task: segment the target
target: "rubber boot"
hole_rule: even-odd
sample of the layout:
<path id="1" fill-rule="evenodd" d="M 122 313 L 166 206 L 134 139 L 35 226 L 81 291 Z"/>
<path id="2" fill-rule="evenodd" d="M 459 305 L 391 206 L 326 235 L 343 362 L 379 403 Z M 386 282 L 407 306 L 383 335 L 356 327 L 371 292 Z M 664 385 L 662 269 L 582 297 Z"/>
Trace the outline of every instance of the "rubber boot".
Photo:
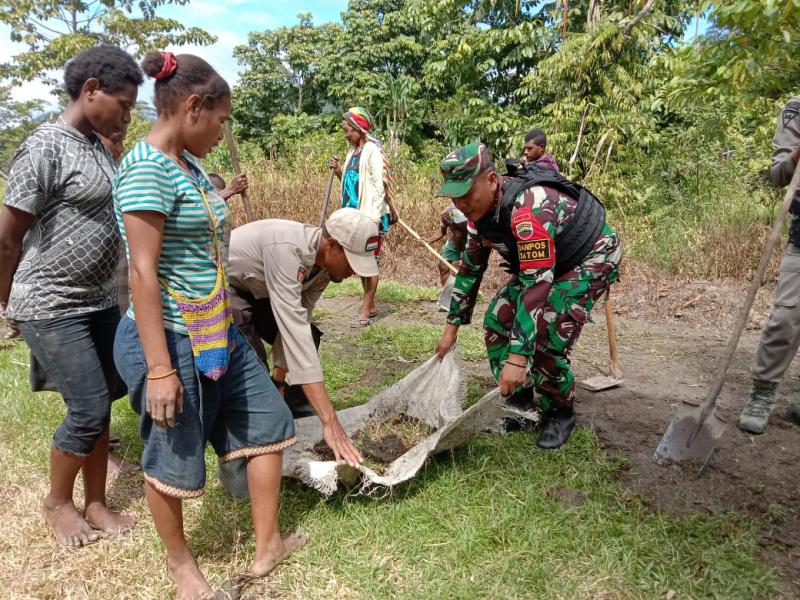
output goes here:
<path id="1" fill-rule="evenodd" d="M 786 419 L 800 426 L 800 379 L 798 379 L 793 390 L 788 403 L 785 414 Z"/>
<path id="2" fill-rule="evenodd" d="M 541 432 L 537 441 L 537 446 L 542 449 L 547 450 L 553 450 L 561 447 L 567 442 L 576 424 L 574 409 L 570 406 L 565 408 L 554 409 L 545 413 Z"/>
<path id="3" fill-rule="evenodd" d="M 776 403 L 776 395 L 778 383 L 770 382 L 765 382 L 754 379 L 751 393 L 751 397 L 743 409 L 738 422 L 738 427 L 744 431 L 755 434 L 763 434 L 766 430 L 769 417 Z"/>

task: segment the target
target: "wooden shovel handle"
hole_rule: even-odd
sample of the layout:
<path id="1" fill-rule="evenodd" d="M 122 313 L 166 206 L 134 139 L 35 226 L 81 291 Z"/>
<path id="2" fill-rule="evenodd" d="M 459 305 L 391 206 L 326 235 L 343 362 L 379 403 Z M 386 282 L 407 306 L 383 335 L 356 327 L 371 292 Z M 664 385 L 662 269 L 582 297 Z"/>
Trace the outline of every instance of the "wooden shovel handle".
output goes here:
<path id="1" fill-rule="evenodd" d="M 800 165 L 795 167 L 794 173 L 762 253 L 759 264 L 750 284 L 744 301 L 739 313 L 737 322 L 732 332 L 727 346 L 721 358 L 716 378 L 712 383 L 701 406 L 701 413 L 694 431 L 687 441 L 687 447 L 693 443 L 704 423 L 716 404 L 716 400 L 724 385 L 727 372 L 733 360 L 740 336 L 746 325 L 749 314 L 757 292 L 761 284 L 773 250 L 781 233 L 782 227 L 800 185 Z"/>
<path id="2" fill-rule="evenodd" d="M 607 292 L 604 304 L 608 341 L 610 360 L 610 375 L 620 379 L 622 375 L 618 360 L 618 352 L 616 340 L 616 328 L 612 305 L 610 298 L 610 292 Z"/>
<path id="3" fill-rule="evenodd" d="M 227 121 L 223 123 L 223 130 L 226 140 L 231 158 L 233 168 L 236 174 L 242 173 L 235 142 L 228 122 Z M 249 196 L 247 190 L 242 193 L 243 208 L 248 222 L 254 221 L 249 201 Z"/>

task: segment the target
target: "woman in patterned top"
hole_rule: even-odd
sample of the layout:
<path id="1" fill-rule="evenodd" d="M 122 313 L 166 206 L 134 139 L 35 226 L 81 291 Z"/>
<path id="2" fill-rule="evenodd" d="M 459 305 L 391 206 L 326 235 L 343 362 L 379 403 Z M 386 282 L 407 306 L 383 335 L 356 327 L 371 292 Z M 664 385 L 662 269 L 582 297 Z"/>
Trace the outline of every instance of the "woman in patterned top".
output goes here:
<path id="1" fill-rule="evenodd" d="M 101 134 L 114 141 L 122 139 L 143 78 L 138 66 L 128 54 L 114 46 L 96 46 L 77 55 L 65 68 L 64 79 L 71 100 L 57 122 L 42 125 L 20 146 L 13 160 L 0 221 L 0 311 L 13 320 L 50 381 L 62 395 L 67 407 L 66 416 L 55 432 L 50 453 L 50 491 L 43 501 L 45 517 L 59 542 L 76 547 L 98 539 L 98 531 L 118 533 L 131 529 L 134 519 L 108 511 L 105 502 L 109 424 L 112 399 L 121 395 L 114 390 L 117 377 L 111 354 L 118 318 L 115 272 L 120 239 L 113 213 L 111 192 L 115 166 L 113 158 L 96 134 Z M 79 470 L 84 469 L 85 508 L 82 516 L 73 503 L 73 486 Z"/>
<path id="2" fill-rule="evenodd" d="M 148 135 L 122 160 L 114 185 L 115 209 L 129 258 L 131 305 L 118 330 L 114 351 L 115 363 L 128 386 L 130 402 L 140 416 L 140 430 L 144 443 L 142 461 L 148 505 L 167 554 L 169 570 L 180 599 L 204 598 L 213 593 L 187 546 L 183 528 L 182 500 L 202 496 L 206 478 L 204 448 L 209 441 L 222 462 L 246 457 L 256 550 L 248 577 L 263 576 L 307 541 L 305 535 L 295 534 L 281 540 L 278 525 L 279 493 L 283 450 L 294 443 L 294 423 L 289 410 L 254 351 L 228 319 L 226 264 L 230 221 L 226 203 L 216 191 L 198 161 L 221 141 L 223 124 L 230 118 L 231 98 L 229 86 L 207 62 L 194 55 L 149 52 L 141 68 L 155 79 L 155 104 L 159 118 Z"/>

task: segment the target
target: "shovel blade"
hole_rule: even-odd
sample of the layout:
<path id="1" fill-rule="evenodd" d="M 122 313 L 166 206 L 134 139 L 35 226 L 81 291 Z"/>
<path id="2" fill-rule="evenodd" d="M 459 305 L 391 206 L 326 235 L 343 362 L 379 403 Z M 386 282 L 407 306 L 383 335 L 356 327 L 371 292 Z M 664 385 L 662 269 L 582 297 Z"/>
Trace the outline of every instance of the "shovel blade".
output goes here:
<path id="1" fill-rule="evenodd" d="M 450 302 L 455 282 L 455 275 L 450 275 L 442 289 L 439 296 L 438 303 L 440 310 L 445 311 L 449 311 L 450 307 Z"/>
<path id="2" fill-rule="evenodd" d="M 577 382 L 578 387 L 593 392 L 598 392 L 616 387 L 624 383 L 624 379 L 616 377 L 612 375 L 601 375 L 603 374 L 593 376 L 581 381 Z"/>
<path id="3" fill-rule="evenodd" d="M 696 464 L 702 468 L 710 458 L 715 448 L 717 440 L 721 437 L 727 425 L 726 421 L 713 411 L 702 424 L 698 433 L 690 443 L 691 438 L 699 422 L 701 411 L 699 407 L 686 404 L 680 408 L 678 414 L 669 425 L 656 450 L 653 459 L 657 464 L 664 466 L 674 464 Z"/>

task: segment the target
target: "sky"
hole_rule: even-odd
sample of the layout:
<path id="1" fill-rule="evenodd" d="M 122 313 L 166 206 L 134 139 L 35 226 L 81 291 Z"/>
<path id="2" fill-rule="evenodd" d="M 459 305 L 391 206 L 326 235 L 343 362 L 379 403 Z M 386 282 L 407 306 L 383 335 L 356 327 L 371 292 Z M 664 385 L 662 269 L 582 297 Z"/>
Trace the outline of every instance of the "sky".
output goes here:
<path id="1" fill-rule="evenodd" d="M 310 11 L 313 15 L 315 24 L 341 20 L 340 15 L 346 8 L 348 0 L 192 0 L 187 6 L 166 6 L 159 9 L 158 15 L 180 21 L 186 27 L 200 27 L 217 36 L 218 40 L 214 45 L 205 47 L 187 46 L 166 49 L 175 52 L 186 52 L 201 55 L 233 86 L 238 80 L 239 66 L 233 56 L 233 47 L 247 43 L 247 34 L 251 31 L 258 31 L 297 24 L 297 14 Z M 54 100 L 47 87 L 35 81 L 13 89 L 12 94 L 16 100 L 42 99 L 48 102 Z M 17 53 L 24 50 L 24 45 L 14 43 L 9 39 L 10 29 L 6 24 L 0 24 L 0 61 L 4 62 Z M 152 102 L 152 80 L 140 89 L 139 99 Z M 60 72 L 53 75 L 60 78 Z"/>
<path id="2" fill-rule="evenodd" d="M 232 85 L 237 84 L 239 67 L 233 56 L 233 47 L 247 43 L 247 34 L 252 31 L 259 31 L 297 24 L 297 14 L 304 12 L 312 13 L 315 24 L 341 20 L 340 14 L 347 8 L 347 0 L 192 0 L 187 6 L 166 5 L 159 10 L 160 15 L 177 20 L 187 27 L 200 27 L 217 36 L 218 40 L 214 45 L 205 47 L 189 46 L 167 49 L 176 52 L 194 53 L 203 56 Z M 49 104 L 54 101 L 48 87 L 35 81 L 13 89 L 12 96 L 17 100 L 41 99 Z M 16 53 L 24 50 L 24 46 L 13 42 L 9 39 L 10 29 L 6 24 L 0 24 L 0 60 L 4 62 Z M 151 80 L 147 80 L 139 94 L 139 99 L 152 103 L 153 86 Z M 693 22 L 687 29 L 687 41 L 693 37 L 695 27 Z M 704 19 L 700 26 L 701 34 L 707 27 Z M 54 77 L 60 79 L 60 73 L 53 73 Z"/>

